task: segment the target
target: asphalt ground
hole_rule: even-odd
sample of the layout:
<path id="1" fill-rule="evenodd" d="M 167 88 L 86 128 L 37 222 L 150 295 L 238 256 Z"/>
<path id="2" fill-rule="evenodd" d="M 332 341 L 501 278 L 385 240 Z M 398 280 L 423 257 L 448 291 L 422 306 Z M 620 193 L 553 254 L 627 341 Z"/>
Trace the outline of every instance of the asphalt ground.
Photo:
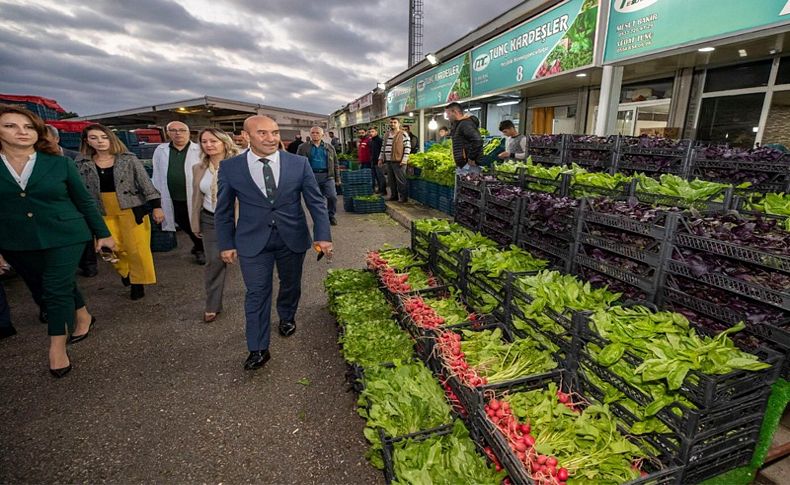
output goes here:
<path id="1" fill-rule="evenodd" d="M 5 282 L 17 335 L 0 341 L 0 483 L 173 483 L 370 484 L 383 483 L 383 476 L 363 458 L 368 447 L 362 433 L 364 422 L 355 412 L 355 397 L 345 382 L 345 365 L 338 352 L 336 325 L 327 308 L 322 282 L 329 268 L 363 267 L 365 252 L 385 244 L 408 245 L 408 232 L 384 214 L 364 215 L 347 214 L 340 209 L 334 230 L 335 258 L 331 265 L 309 253 L 304 266 L 303 292 L 294 336 L 282 338 L 273 326 L 270 362 L 257 371 L 244 371 L 242 367 L 247 354 L 244 335 L 243 284 L 238 266 L 229 272 L 224 301 L 225 311 L 211 324 L 202 323 L 204 296 L 202 267 L 193 264 L 187 237 L 179 232 L 179 248 L 168 253 L 154 253 L 158 284 L 146 288 L 146 298 L 131 302 L 128 291 L 109 265 L 100 261 L 99 277 L 77 279 L 97 323 L 88 339 L 69 347 L 74 370 L 58 381 L 48 374 L 46 326 L 37 321 L 37 309 L 23 283 L 17 278 Z"/>

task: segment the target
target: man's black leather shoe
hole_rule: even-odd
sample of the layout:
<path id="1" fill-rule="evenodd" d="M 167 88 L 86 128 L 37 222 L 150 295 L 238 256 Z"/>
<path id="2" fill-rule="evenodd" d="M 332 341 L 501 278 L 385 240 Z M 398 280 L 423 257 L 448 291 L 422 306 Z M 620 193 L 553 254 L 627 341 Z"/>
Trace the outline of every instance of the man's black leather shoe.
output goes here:
<path id="1" fill-rule="evenodd" d="M 330 225 L 335 226 L 337 225 L 337 221 L 335 217 L 330 217 L 329 219 L 330 221 Z"/>
<path id="2" fill-rule="evenodd" d="M 279 331 L 282 336 L 286 337 L 292 335 L 296 329 L 296 325 L 294 321 L 285 321 L 281 320 L 279 324 Z"/>
<path id="3" fill-rule="evenodd" d="M 255 351 L 251 352 L 245 362 L 244 367 L 245 370 L 254 370 L 259 368 L 263 366 L 270 358 L 270 353 L 267 349 L 263 351 Z"/>
<path id="4" fill-rule="evenodd" d="M 12 326 L 8 326 L 10 327 L 0 327 L 0 339 L 2 339 L 13 336 L 17 333 L 14 327 Z"/>

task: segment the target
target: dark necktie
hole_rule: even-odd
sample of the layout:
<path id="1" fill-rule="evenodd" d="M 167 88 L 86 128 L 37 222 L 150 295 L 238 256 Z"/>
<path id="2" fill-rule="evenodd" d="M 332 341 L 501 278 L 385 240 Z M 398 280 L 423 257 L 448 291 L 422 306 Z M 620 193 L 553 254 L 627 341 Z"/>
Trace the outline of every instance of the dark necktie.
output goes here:
<path id="1" fill-rule="evenodd" d="M 266 193 L 267 197 L 270 202 L 273 202 L 277 192 L 276 184 L 274 176 L 273 171 L 270 165 L 270 160 L 266 158 L 262 158 L 258 160 L 263 164 L 262 171 Z"/>

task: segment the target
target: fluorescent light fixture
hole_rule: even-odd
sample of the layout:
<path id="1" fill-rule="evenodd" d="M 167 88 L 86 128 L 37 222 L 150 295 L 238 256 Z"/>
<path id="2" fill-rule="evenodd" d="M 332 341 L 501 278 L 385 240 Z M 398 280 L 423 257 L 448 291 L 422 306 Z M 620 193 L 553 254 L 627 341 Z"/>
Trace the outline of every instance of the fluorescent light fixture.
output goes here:
<path id="1" fill-rule="evenodd" d="M 438 124 L 435 119 L 435 118 L 432 117 L 431 121 L 429 122 L 427 126 L 429 130 L 435 130 L 438 128 Z"/>
<path id="2" fill-rule="evenodd" d="M 430 53 L 426 55 L 425 58 L 431 65 L 437 65 L 438 63 L 438 58 L 432 53 Z"/>
<path id="3" fill-rule="evenodd" d="M 773 55 L 777 53 L 779 51 L 776 49 L 770 49 L 769 52 L 770 55 Z"/>
<path id="4" fill-rule="evenodd" d="M 581 77 L 579 78 L 587 77 L 587 74 L 585 73 L 580 73 L 576 74 L 576 77 Z"/>
<path id="5" fill-rule="evenodd" d="M 481 107 L 474 107 L 467 109 L 467 111 L 477 111 L 481 110 Z"/>
<path id="6" fill-rule="evenodd" d="M 508 101 L 497 103 L 496 106 L 507 106 L 519 104 L 520 101 L 519 100 L 516 100 L 512 101 Z"/>
<path id="7" fill-rule="evenodd" d="M 699 52 L 706 53 L 715 51 L 715 47 L 709 46 L 707 47 L 703 47 L 698 49 Z"/>
<path id="8" fill-rule="evenodd" d="M 377 83 L 377 88 L 381 90 L 386 90 L 386 84 L 384 83 Z"/>
<path id="9" fill-rule="evenodd" d="M 414 113 L 413 112 L 409 112 L 408 115 L 409 117 L 413 117 L 414 115 Z"/>
<path id="10" fill-rule="evenodd" d="M 747 51 L 744 49 L 739 49 L 738 52 L 740 57 L 747 57 Z"/>
<path id="11" fill-rule="evenodd" d="M 753 127 L 752 130 L 755 134 L 756 133 L 759 131 L 759 127 Z"/>

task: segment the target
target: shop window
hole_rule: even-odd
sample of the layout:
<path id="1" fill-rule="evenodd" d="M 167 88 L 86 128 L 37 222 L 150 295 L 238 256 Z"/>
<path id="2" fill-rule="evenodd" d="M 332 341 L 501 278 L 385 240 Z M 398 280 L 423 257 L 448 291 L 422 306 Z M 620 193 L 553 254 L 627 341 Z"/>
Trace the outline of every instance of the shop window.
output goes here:
<path id="1" fill-rule="evenodd" d="M 673 78 L 657 80 L 646 82 L 623 85 L 621 91 L 620 103 L 628 103 L 671 98 L 673 86 Z"/>
<path id="2" fill-rule="evenodd" d="M 708 69 L 706 79 L 704 92 L 711 92 L 767 86 L 769 81 L 772 62 L 771 60 L 762 61 L 742 64 L 714 69 Z"/>
<path id="3" fill-rule="evenodd" d="M 775 84 L 779 85 L 782 84 L 790 84 L 790 57 L 783 57 L 780 61 Z"/>
<path id="4" fill-rule="evenodd" d="M 753 146 L 765 96 L 761 93 L 744 95 L 716 97 L 703 99 L 700 110 L 697 134 L 698 140 L 716 143 L 727 143 L 733 146 L 748 148 Z"/>

